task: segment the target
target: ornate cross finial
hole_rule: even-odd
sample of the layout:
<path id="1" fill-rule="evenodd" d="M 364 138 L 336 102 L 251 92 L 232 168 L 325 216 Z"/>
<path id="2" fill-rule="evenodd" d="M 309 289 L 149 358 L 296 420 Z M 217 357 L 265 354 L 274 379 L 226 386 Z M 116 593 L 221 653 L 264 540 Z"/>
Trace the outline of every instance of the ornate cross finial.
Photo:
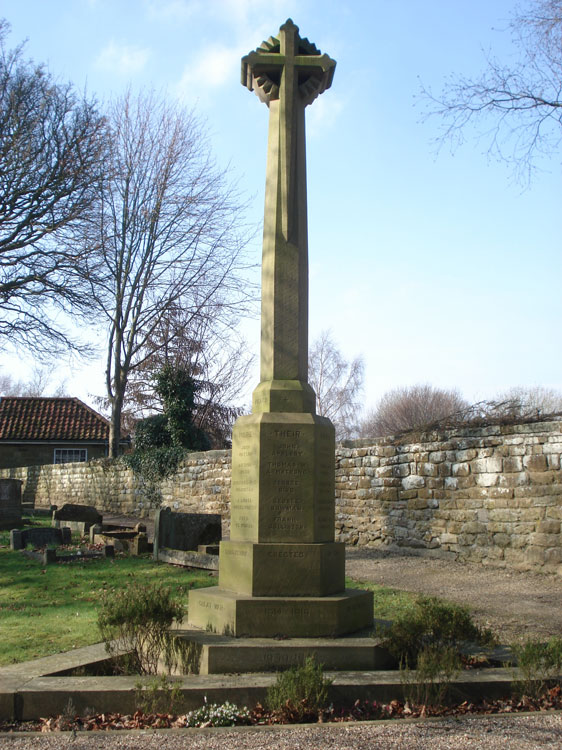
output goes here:
<path id="1" fill-rule="evenodd" d="M 250 90 L 255 90 L 260 100 L 269 105 L 270 101 L 279 99 L 280 81 L 282 72 L 292 79 L 305 106 L 309 104 L 331 85 L 336 64 L 328 55 L 322 54 L 308 39 L 299 37 L 299 28 L 289 19 L 280 28 L 278 37 L 271 37 L 265 41 L 254 51 L 242 58 L 242 83 Z"/>

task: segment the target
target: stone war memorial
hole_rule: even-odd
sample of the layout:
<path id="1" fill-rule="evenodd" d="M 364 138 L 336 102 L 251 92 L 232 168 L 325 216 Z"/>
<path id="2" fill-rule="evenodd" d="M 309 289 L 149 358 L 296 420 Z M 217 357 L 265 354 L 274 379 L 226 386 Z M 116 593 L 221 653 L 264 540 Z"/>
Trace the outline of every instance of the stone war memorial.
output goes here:
<path id="1" fill-rule="evenodd" d="M 261 337 L 261 379 L 253 394 L 252 414 L 238 418 L 233 431 L 231 503 L 231 537 L 220 544 L 219 586 L 189 592 L 189 626 L 218 634 L 246 638 L 332 638 L 352 633 L 373 625 L 373 602 L 371 592 L 345 589 L 345 544 L 335 542 L 335 502 L 334 479 L 335 432 L 330 420 L 315 414 L 316 395 L 308 383 L 308 266 L 305 131 L 305 109 L 331 85 L 336 63 L 299 34 L 299 28 L 289 19 L 278 32 L 242 59 L 242 83 L 269 107 L 269 123 L 262 270 Z"/>

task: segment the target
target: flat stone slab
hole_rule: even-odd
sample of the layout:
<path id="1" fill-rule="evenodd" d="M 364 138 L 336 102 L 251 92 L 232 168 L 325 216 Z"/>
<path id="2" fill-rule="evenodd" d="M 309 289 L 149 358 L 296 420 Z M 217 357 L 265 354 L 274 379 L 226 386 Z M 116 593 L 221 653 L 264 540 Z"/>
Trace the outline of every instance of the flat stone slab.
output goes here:
<path id="1" fill-rule="evenodd" d="M 138 708 L 136 693 L 139 680 L 148 687 L 155 678 L 134 676 L 98 677 L 82 677 L 62 676 L 61 672 L 96 663 L 107 658 L 104 643 L 94 645 L 18 664 L 0 667 L 0 719 L 30 720 L 62 713 L 70 698 L 80 713 L 91 707 L 97 712 L 111 712 L 131 713 Z M 276 681 L 276 674 L 269 672 L 217 675 L 199 674 L 172 678 L 182 692 L 182 700 L 178 710 L 182 712 L 195 709 L 207 702 L 220 704 L 230 701 L 240 706 L 252 706 L 265 701 L 268 688 Z M 411 683 L 406 688 L 398 670 L 373 670 L 351 671 L 325 671 L 332 684 L 329 689 L 329 700 L 348 705 L 356 700 L 374 700 L 386 702 L 404 698 L 404 690 L 415 684 L 415 672 L 411 672 Z M 500 698 L 511 693 L 514 682 L 523 676 L 516 668 L 498 669 L 466 670 L 451 683 L 454 696 L 460 700 L 477 700 L 483 697 Z"/>
<path id="2" fill-rule="evenodd" d="M 218 554 L 209 554 L 192 551 L 187 551 L 164 548 L 160 548 L 158 552 L 158 561 L 183 566 L 204 569 L 215 571 L 219 571 L 219 558 Z"/>
<path id="3" fill-rule="evenodd" d="M 283 640 L 267 638 L 237 638 L 209 633 L 196 630 L 179 631 L 177 637 L 189 645 L 189 663 L 186 667 L 194 674 L 213 674 L 278 671 L 303 664 L 306 658 L 311 656 L 327 670 L 365 670 L 386 669 L 394 666 L 394 660 L 380 644 L 380 640 L 367 636 L 359 637 L 349 636 L 338 638 L 294 638 Z"/>
<path id="4" fill-rule="evenodd" d="M 0 667 L 0 681 L 10 677 L 19 681 L 41 676 L 54 676 L 87 665 L 91 665 L 109 659 L 104 642 L 91 645 L 69 651 L 16 664 Z"/>

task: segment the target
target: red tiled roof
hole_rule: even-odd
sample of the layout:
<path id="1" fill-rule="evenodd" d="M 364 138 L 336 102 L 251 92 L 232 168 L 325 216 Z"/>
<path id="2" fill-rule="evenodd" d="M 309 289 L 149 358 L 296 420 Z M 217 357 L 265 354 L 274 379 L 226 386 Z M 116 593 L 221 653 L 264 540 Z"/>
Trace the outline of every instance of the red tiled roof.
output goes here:
<path id="1" fill-rule="evenodd" d="M 0 440 L 90 440 L 107 440 L 109 435 L 109 421 L 76 398 L 1 397 L 0 402 Z"/>

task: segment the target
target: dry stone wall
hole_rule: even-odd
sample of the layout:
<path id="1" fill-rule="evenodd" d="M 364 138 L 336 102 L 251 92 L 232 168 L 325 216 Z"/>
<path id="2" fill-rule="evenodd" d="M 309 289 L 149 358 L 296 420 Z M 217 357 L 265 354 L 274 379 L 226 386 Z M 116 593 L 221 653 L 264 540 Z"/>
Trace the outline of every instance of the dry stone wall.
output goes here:
<path id="1" fill-rule="evenodd" d="M 220 513 L 228 532 L 230 509 L 230 480 L 231 452 L 225 450 L 190 454 L 180 466 L 174 475 L 156 484 L 142 480 L 121 460 L 102 459 L 89 462 L 14 468 L 0 470 L 0 476 L 23 480 L 23 502 L 42 507 L 53 505 L 61 506 L 65 503 L 77 503 L 95 506 L 100 511 L 111 514 L 135 515 L 141 517 L 153 516 L 158 507 L 166 507 L 185 512 L 197 512 Z"/>
<path id="2" fill-rule="evenodd" d="M 391 547 L 415 549 L 425 554 L 497 565 L 530 568 L 546 566 L 562 573 L 561 519 L 562 520 L 561 422 L 544 422 L 530 424 L 497 426 L 420 435 L 416 442 L 408 435 L 408 442 L 385 439 L 374 445 L 353 444 L 339 449 L 336 461 L 337 531 L 339 539 L 353 545 L 387 545 Z"/>
<path id="3" fill-rule="evenodd" d="M 561 523 L 562 519 L 562 424 L 558 421 L 452 430 L 373 442 L 357 441 L 336 448 L 336 538 L 349 544 L 406 549 L 427 555 L 474 561 L 492 565 L 562 571 Z M 192 453 L 173 476 L 155 486 L 141 482 L 121 461 L 96 460 L 85 464 L 53 465 L 0 470 L 0 476 L 23 479 L 23 500 L 43 506 L 68 502 L 90 504 L 107 513 L 152 515 L 158 506 L 168 506 L 177 511 L 220 513 L 223 519 L 223 538 L 229 536 L 231 451 Z"/>

